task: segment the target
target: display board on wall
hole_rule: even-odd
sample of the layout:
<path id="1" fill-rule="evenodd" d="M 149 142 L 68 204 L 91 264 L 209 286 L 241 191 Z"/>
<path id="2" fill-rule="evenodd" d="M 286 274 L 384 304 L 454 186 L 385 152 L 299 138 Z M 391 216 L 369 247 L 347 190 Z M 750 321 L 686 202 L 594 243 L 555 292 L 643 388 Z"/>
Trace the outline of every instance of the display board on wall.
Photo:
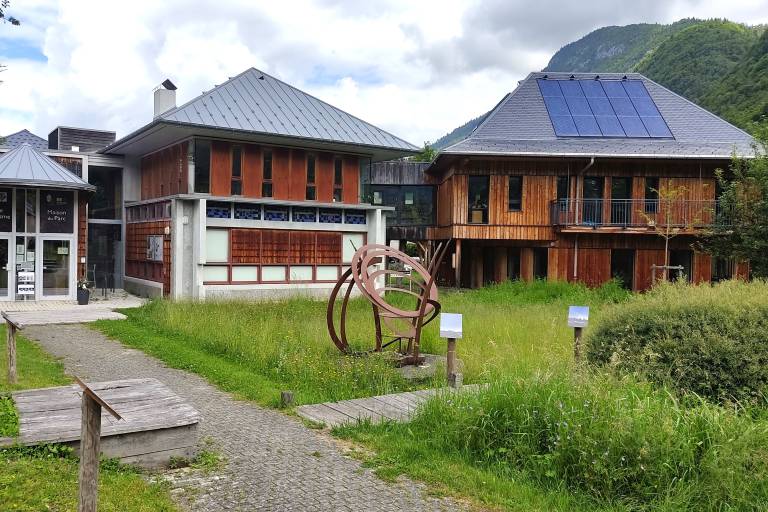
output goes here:
<path id="1" fill-rule="evenodd" d="M 154 261 L 163 262 L 163 235 L 151 235 L 147 237 L 147 260 Z"/>
<path id="2" fill-rule="evenodd" d="M 10 189 L 0 189 L 0 232 L 8 232 L 12 231 L 12 197 Z"/>
<path id="3" fill-rule="evenodd" d="M 73 220 L 74 216 L 74 194 L 70 191 L 60 191 L 42 190 L 40 196 L 40 206 L 41 210 L 40 225 L 41 232 L 46 233 L 72 233 L 74 224 Z"/>

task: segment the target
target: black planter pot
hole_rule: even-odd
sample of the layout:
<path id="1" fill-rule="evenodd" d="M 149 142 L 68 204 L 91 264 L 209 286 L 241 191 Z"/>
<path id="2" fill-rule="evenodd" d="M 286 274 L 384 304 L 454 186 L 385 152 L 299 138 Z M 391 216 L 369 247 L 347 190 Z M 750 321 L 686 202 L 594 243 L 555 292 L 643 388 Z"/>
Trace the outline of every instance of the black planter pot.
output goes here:
<path id="1" fill-rule="evenodd" d="M 77 288 L 77 299 L 78 305 L 87 305 L 89 302 L 90 294 L 90 290 L 86 288 Z"/>

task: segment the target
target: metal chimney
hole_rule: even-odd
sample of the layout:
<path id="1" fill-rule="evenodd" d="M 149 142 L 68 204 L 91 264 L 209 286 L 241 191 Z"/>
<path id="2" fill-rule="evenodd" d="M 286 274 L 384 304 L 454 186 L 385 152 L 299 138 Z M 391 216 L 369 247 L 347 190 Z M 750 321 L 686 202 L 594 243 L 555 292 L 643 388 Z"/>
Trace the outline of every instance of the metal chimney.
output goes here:
<path id="1" fill-rule="evenodd" d="M 168 78 L 154 89 L 154 116 L 155 118 L 168 111 L 176 107 L 176 90 L 177 88 Z"/>

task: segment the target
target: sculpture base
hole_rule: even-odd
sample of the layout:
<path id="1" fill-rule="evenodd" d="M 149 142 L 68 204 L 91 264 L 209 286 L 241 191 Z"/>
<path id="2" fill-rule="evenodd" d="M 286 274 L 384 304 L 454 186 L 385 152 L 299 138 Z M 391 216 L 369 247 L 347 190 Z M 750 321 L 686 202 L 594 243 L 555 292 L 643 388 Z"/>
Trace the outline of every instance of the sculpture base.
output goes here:
<path id="1" fill-rule="evenodd" d="M 423 359 L 423 362 L 417 365 L 399 365 L 398 371 L 406 380 L 422 380 L 430 378 L 434 376 L 438 368 L 442 367 L 444 369 L 446 365 L 446 356 L 442 355 L 426 354 L 421 354 L 419 359 Z M 457 359 L 456 363 L 457 371 L 463 370 L 463 362 Z"/>

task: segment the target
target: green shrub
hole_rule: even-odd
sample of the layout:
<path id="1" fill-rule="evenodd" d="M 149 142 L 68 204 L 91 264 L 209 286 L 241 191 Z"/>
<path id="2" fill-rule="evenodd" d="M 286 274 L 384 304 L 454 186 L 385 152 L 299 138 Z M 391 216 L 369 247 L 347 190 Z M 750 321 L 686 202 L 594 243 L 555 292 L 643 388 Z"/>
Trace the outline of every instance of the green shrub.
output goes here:
<path id="1" fill-rule="evenodd" d="M 591 363 L 610 367 L 622 373 L 635 373 L 654 382 L 664 384 L 682 393 L 692 392 L 719 402 L 739 401 L 764 404 L 768 381 L 768 283 L 760 281 L 749 283 L 735 281 L 712 285 L 692 286 L 684 284 L 664 285 L 645 295 L 639 295 L 621 306 L 606 309 L 586 339 L 586 355 Z"/>
<path id="2" fill-rule="evenodd" d="M 479 393 L 448 394 L 430 401 L 411 424 L 359 428 L 380 429 L 379 434 L 409 438 L 409 443 L 426 443 L 437 453 L 460 453 L 468 464 L 491 471 L 500 477 L 512 480 L 529 479 L 548 489 L 558 489 L 565 485 L 569 490 L 590 496 L 599 505 L 622 505 L 630 509 L 703 510 L 757 510 L 768 501 L 768 462 L 766 448 L 768 441 L 768 423 L 701 400 L 696 404 L 682 405 L 666 391 L 629 380 L 618 382 L 606 376 L 571 377 L 556 375 L 504 380 Z"/>

